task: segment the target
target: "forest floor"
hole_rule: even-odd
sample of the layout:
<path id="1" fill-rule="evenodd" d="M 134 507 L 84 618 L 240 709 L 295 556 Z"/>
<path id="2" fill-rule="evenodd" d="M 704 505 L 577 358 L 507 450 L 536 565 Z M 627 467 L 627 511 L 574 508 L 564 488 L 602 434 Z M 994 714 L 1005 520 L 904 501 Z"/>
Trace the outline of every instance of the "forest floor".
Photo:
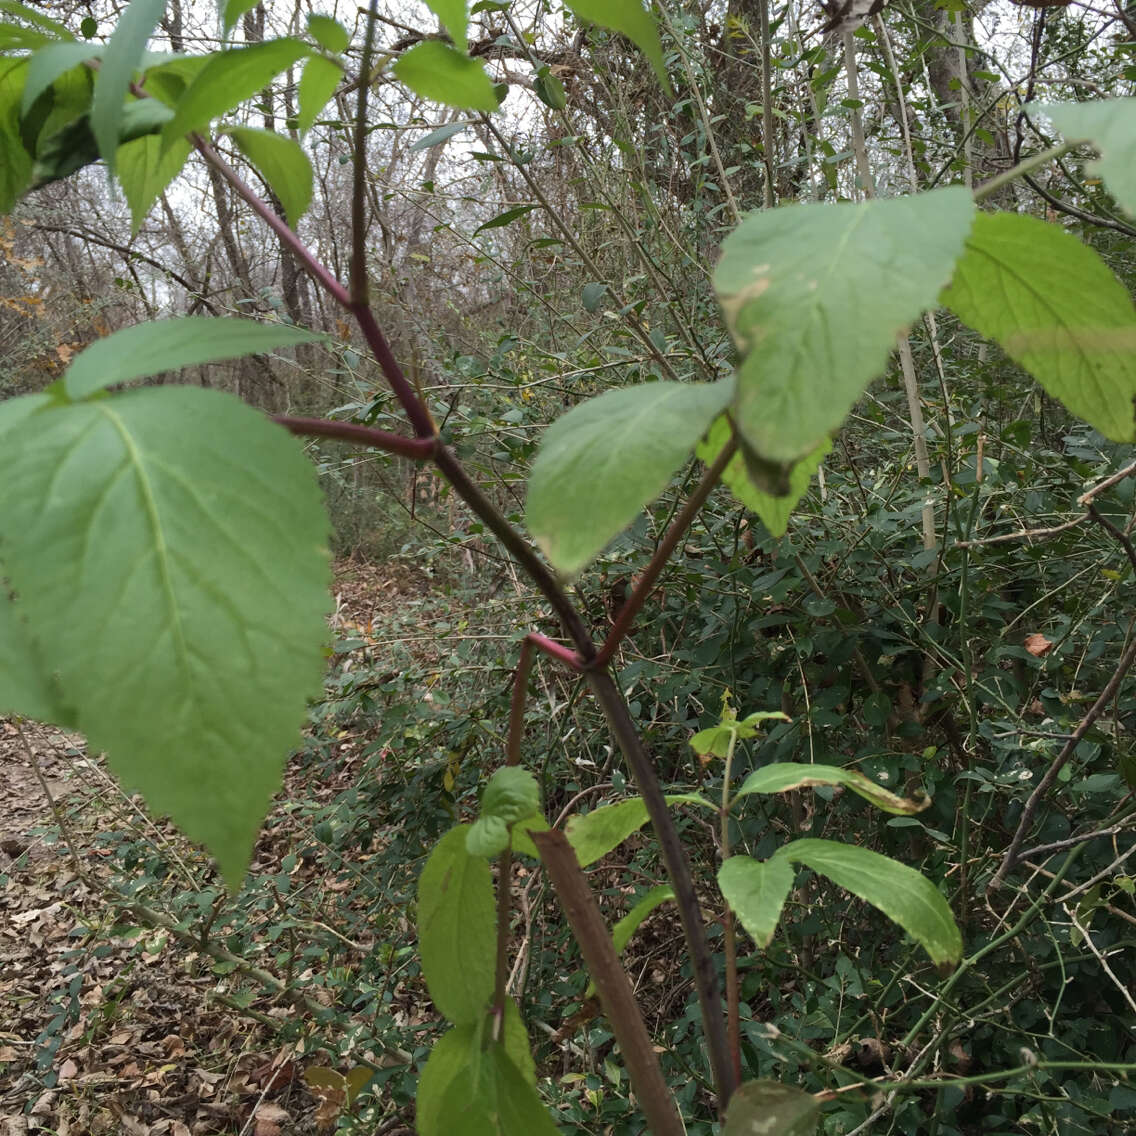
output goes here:
<path id="1" fill-rule="evenodd" d="M 55 1136 L 289 1136 L 332 1131 L 345 1102 L 343 1088 L 331 1070 L 311 1084 L 302 1074 L 312 1060 L 276 1040 L 277 1025 L 296 1010 L 282 997 L 255 1011 L 226 996 L 225 967 L 197 953 L 166 928 L 141 929 L 122 903 L 121 886 L 108 903 L 110 877 L 123 867 L 105 836 L 109 814 L 120 827 L 125 812 L 144 842 L 203 877 L 201 856 L 166 823 L 156 823 L 119 790 L 100 759 L 87 754 L 82 739 L 51 727 L 0 720 L 0 1136 L 51 1133 Z M 412 570 L 350 562 L 336 566 L 334 629 L 369 640 L 370 629 L 407 600 L 421 598 L 424 583 Z M 286 772 L 285 790 L 265 825 L 271 835 L 257 847 L 254 871 L 300 838 L 293 805 L 313 794 L 326 801 L 345 786 L 301 777 L 293 759 Z M 410 1133 L 397 1119 L 380 1131 Z M 294 885 L 304 886 L 302 862 Z M 350 761 L 344 763 L 344 782 L 351 778 Z"/>

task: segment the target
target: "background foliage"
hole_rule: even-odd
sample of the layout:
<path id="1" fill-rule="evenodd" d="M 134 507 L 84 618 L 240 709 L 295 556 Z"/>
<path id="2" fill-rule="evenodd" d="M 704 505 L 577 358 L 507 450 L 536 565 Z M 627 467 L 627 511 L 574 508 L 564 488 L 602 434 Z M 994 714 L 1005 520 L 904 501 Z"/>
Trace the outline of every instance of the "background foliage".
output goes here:
<path id="1" fill-rule="evenodd" d="M 1108 681 L 1131 640 L 1133 480 L 1096 495 L 1090 517 L 1077 497 L 1133 459 L 1132 445 L 1083 424 L 1021 371 L 1029 352 L 1000 351 L 977 336 L 960 271 L 948 310 L 916 322 L 886 375 L 859 399 L 792 520 L 743 512 L 724 489 L 715 493 L 678 550 L 618 660 L 618 674 L 667 789 L 721 794 L 723 764 L 693 752 L 690 737 L 717 722 L 727 695 L 739 712 L 782 709 L 788 719 L 737 745 L 734 776 L 791 759 L 856 770 L 900 794 L 930 793 L 926 811 L 889 816 L 836 786 L 746 799 L 730 843 L 762 860 L 796 838 L 837 839 L 892 856 L 940 882 L 960 923 L 969 963 L 944 983 L 922 950 L 820 876 L 798 872 L 768 948 L 740 939 L 744 1072 L 826 1092 L 824 1132 L 1108 1132 L 1118 1130 L 1136 1095 L 1119 1066 L 1132 1065 L 1132 691 L 1122 682 L 1045 797 L 1010 888 L 986 892 L 1032 789 Z M 623 37 L 540 8 L 489 3 L 456 32 L 453 14 L 434 8 L 453 41 L 508 88 L 502 108 L 475 76 L 462 108 L 439 106 L 414 78 L 415 52 L 448 50 L 431 22 L 395 9 L 380 14 L 379 45 L 401 61 L 374 86 L 366 129 L 367 267 L 372 303 L 406 371 L 481 487 L 518 523 L 536 447 L 551 422 L 593 395 L 634 400 L 636 384 L 683 381 L 682 400 L 708 399 L 734 362 L 726 236 L 752 208 L 982 183 L 1081 125 L 1032 107 L 1134 93 L 1134 11 L 915 4 L 891 7 L 857 31 L 856 90 L 816 9 L 738 3 L 659 10 L 657 48 L 638 24 Z M 400 457 L 318 441 L 308 445 L 331 509 L 340 601 L 327 680 L 241 893 L 229 899 L 200 854 L 139 820 L 126 798 L 78 796 L 68 821 L 81 871 L 58 887 L 79 912 L 48 983 L 23 999 L 11 1032 L 36 1040 L 3 1056 L 11 1111 L 24 1116 L 115 1020 L 139 1012 L 111 985 L 92 989 L 107 944 L 132 967 L 162 947 L 224 990 L 226 1013 L 256 1024 L 255 1045 L 343 1076 L 288 1081 L 286 1105 L 312 1125 L 361 1132 L 411 1123 L 415 1077 L 440 1029 L 422 984 L 409 911 L 426 853 L 457 820 L 472 820 L 486 775 L 499 764 L 519 635 L 556 627 L 475 518 L 432 472 Z M 271 412 L 344 418 L 391 430 L 400 415 L 364 342 L 224 180 L 195 155 L 167 186 L 181 133 L 227 115 L 217 145 L 342 280 L 350 274 L 351 122 L 364 28 L 354 9 L 331 10 L 344 32 L 285 6 L 229 4 L 219 35 L 215 12 L 155 4 L 156 50 L 195 53 L 233 43 L 225 104 L 183 104 L 162 136 L 119 137 L 118 164 L 146 169 L 143 195 L 113 194 L 99 165 L 67 178 L 58 153 L 39 152 L 38 182 L 0 231 L 0 387 L 5 397 L 43 392 L 86 345 L 154 316 L 238 315 L 322 333 L 228 362 L 194 358 L 178 378 Z M 538 1083 L 563 1131 L 636 1131 L 625 1075 L 541 875 L 521 862 L 514 992 L 533 1033 Z M 1136 263 L 1122 140 L 1115 181 L 1073 152 L 993 194 L 1019 239 L 1046 272 L 1045 241 L 1082 241 L 1108 264 L 1062 284 L 1129 321 Z M 524 750 L 551 821 L 629 792 L 599 710 L 570 675 L 540 664 L 526 716 Z M 690 1132 L 712 1132 L 696 1005 L 673 906 L 661 901 L 624 951 Z M 600 554 L 572 591 L 601 639 L 697 474 L 662 463 L 628 498 L 636 521 L 618 539 L 556 556 L 572 572 Z M 589 870 L 612 924 L 663 881 L 653 842 L 637 832 Z M 111 39 L 95 77 L 62 54 L 39 113 L 63 127 L 114 61 Z M 677 811 L 701 879 L 717 872 L 719 834 L 696 809 Z M 110 720 L 177 745 L 176 707 L 107 708 Z M 115 17 L 97 7 L 51 14 L 102 51 Z M 190 57 L 155 67 L 154 89 L 215 91 Z M 5 7 L 2 47 L 38 46 L 36 22 Z M 114 1131 L 96 1092 L 93 1113 L 55 1102 L 53 1117 Z M 944 233 L 951 188 L 917 200 L 931 211 L 912 225 Z M 82 630 L 61 603 L 52 650 L 65 660 Z M 646 421 L 683 456 L 683 401 L 671 419 Z M 3 870 L 11 894 L 37 869 L 25 850 Z M 321 569 L 310 559 L 308 625 L 322 613 Z M 286 540 L 264 533 L 255 560 L 283 564 Z M 311 161 L 310 193 L 292 154 L 267 139 L 288 137 Z M 776 456 L 798 458 L 830 427 L 826 421 Z M 527 517 L 540 540 L 540 478 L 533 479 Z M 200 1096 L 164 1114 L 201 1125 Z M 732 242 L 780 219 L 777 211 L 755 213 Z M 925 1059 L 917 1085 L 889 1094 L 916 1058 Z M 808 405 L 840 419 L 831 391 L 816 391 Z M 24 455 L 5 451 L 7 494 Z M 44 478 L 65 450 L 41 449 Z M 860 363 L 845 336 L 827 348 Z M 217 1132 L 256 1113 L 215 1116 Z M 62 153 L 83 158 L 77 127 Z M 901 305 L 913 283 L 889 281 Z"/>

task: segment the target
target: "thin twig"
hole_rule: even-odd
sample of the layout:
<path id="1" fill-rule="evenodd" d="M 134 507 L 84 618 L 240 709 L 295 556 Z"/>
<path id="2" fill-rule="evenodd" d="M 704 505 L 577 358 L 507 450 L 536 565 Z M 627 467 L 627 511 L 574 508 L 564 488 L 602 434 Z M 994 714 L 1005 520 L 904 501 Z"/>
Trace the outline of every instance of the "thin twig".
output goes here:
<path id="1" fill-rule="evenodd" d="M 1041 801 L 1076 748 L 1093 724 L 1104 712 L 1136 658 L 1136 636 L 1133 636 L 1104 689 L 1082 719 L 1026 802 L 1013 837 L 1000 866 L 986 888 L 993 892 L 1001 887 L 1007 874 L 1014 868 L 1021 858 L 1020 852 L 1023 841 Z"/>
<path id="2" fill-rule="evenodd" d="M 1116 473 L 1103 480 L 1079 497 L 1078 504 L 1086 505 L 1100 493 L 1105 491 L 1114 485 L 1136 473 L 1136 462 L 1133 462 Z"/>
<path id="3" fill-rule="evenodd" d="M 1130 991 L 1117 977 L 1109 965 L 1104 954 L 1096 947 L 1091 938 L 1088 930 L 1078 919 L 1074 908 L 1066 904 L 1065 909 L 1074 926 L 1080 933 L 1085 944 L 1097 960 L 1101 967 L 1125 1000 L 1134 1014 L 1136 1014 L 1136 1001 Z"/>
<path id="4" fill-rule="evenodd" d="M 972 548 L 1021 540 L 1042 539 L 1061 533 L 1077 526 L 1084 522 L 1090 515 L 1086 512 L 1071 520 L 1055 526 L 1022 531 L 973 540 L 962 540 L 954 542 L 954 548 Z"/>

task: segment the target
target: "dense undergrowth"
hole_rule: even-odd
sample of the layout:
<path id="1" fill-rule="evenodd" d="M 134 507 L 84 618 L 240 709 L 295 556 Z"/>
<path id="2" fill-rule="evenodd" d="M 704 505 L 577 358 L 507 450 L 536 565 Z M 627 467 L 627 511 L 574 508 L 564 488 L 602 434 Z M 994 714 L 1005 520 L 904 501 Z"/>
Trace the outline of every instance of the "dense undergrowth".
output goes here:
<path id="1" fill-rule="evenodd" d="M 795 835 L 826 835 L 882 851 L 945 881 L 972 961 L 946 995 L 928 961 L 863 905 L 808 874 L 800 879 L 771 949 L 740 948 L 744 1072 L 786 1078 L 811 1091 L 839 1089 L 825 1109 L 825 1132 L 847 1132 L 870 1116 L 876 1099 L 867 1079 L 901 1069 L 931 1040 L 937 1049 L 930 1069 L 877 1132 L 1113 1132 L 1136 1092 L 1078 1065 L 1131 1063 L 1132 883 L 1123 862 L 1125 824 L 1131 824 L 1132 695 L 1121 695 L 1080 743 L 1036 821 L 1021 883 L 988 895 L 985 890 L 1034 784 L 1105 683 L 1132 631 L 1122 605 L 1135 568 L 1122 539 L 1134 512 L 1131 480 L 1096 498 L 1101 516 L 1044 538 L 981 543 L 1019 528 L 1053 528 L 1078 515 L 1076 496 L 1133 456 L 1023 393 L 1029 416 L 1012 418 L 984 396 L 987 385 L 1011 381 L 988 362 L 954 388 L 953 432 L 940 448 L 954 473 L 941 551 L 925 552 L 918 536 L 923 499 L 887 389 L 865 402 L 785 540 L 775 541 L 723 497 L 715 497 L 662 582 L 617 671 L 668 787 L 717 789 L 722 769 L 693 756 L 691 734 L 715 721 L 725 697 L 742 709 L 784 709 L 792 718 L 746 746 L 735 772 L 789 758 L 858 768 L 886 786 L 933 799 L 918 816 L 889 818 L 832 789 L 763 799 L 742 813 L 735 841 L 760 858 Z M 455 820 L 473 815 L 485 773 L 499 760 L 517 632 L 542 614 L 475 542 L 470 548 L 418 533 L 400 556 L 406 565 L 396 596 L 381 576 L 344 588 L 324 701 L 312 708 L 308 743 L 289 768 L 290 797 L 265 827 L 246 887 L 229 903 L 206 863 L 175 840 L 108 823 L 95 844 L 116 868 L 109 882 L 118 934 L 136 926 L 139 903 L 228 956 L 198 958 L 224 984 L 234 1012 L 258 1015 L 274 1041 L 301 1041 L 311 1063 L 374 1069 L 367 1090 L 338 1118 L 339 1131 L 369 1133 L 384 1119 L 410 1119 L 415 1077 L 437 1029 L 418 970 L 413 913 L 415 879 L 428 849 Z M 540 870 L 527 859 L 519 865 L 515 993 L 532 1028 L 538 1070 L 565 1132 L 636 1131 L 627 1086 L 565 929 L 548 906 Z M 541 780 L 549 819 L 626 795 L 627 787 L 594 704 L 574 683 L 547 666 L 536 676 L 525 731 L 525 759 Z M 663 903 L 631 939 L 625 955 L 685 1114 L 708 1093 L 686 958 L 671 908 Z M 635 836 L 590 873 L 612 923 L 664 878 L 649 840 Z M 666 502 L 605 556 L 602 585 L 583 598 L 601 630 L 667 517 Z M 715 835 L 700 815 L 680 821 L 703 879 L 715 865 Z M 304 1003 L 281 1019 L 263 1014 L 282 995 L 267 991 L 235 961 L 265 969 Z M 1078 849 L 1069 880 L 1069 837 L 1102 830 Z M 38 1040 L 53 1055 L 67 1021 Z M 963 1078 L 956 1086 L 933 1087 L 941 1074 Z M 135 949 L 154 949 L 153 927 Z M 984 1072 L 1018 1070 L 985 1084 Z"/>

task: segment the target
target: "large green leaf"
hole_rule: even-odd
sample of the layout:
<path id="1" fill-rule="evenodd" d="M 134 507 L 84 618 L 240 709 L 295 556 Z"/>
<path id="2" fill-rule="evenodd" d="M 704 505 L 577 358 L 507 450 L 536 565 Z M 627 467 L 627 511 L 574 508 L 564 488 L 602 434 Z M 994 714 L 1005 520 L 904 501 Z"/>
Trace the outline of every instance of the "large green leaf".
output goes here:
<path id="1" fill-rule="evenodd" d="M 133 0 L 121 16 L 103 52 L 92 95 L 91 112 L 91 128 L 97 143 L 99 154 L 107 164 L 108 174 L 113 176 L 117 149 L 122 140 L 121 127 L 129 86 L 140 65 L 147 43 L 164 11 L 166 0 Z"/>
<path id="2" fill-rule="evenodd" d="M 839 842 L 816 839 L 800 839 L 782 847 L 776 855 L 811 868 L 871 904 L 895 922 L 924 947 L 937 966 L 944 967 L 957 962 L 962 954 L 962 938 L 947 901 L 931 882 L 914 869 L 873 851 Z"/>
<path id="3" fill-rule="evenodd" d="M 654 18 L 643 6 L 640 0 L 565 0 L 566 6 L 578 16 L 583 19 L 623 34 L 643 52 L 651 65 L 662 88 L 669 93 L 671 89 L 663 58 L 660 40 Z"/>
<path id="4" fill-rule="evenodd" d="M 426 0 L 426 4 L 439 19 L 460 52 L 465 53 L 468 45 L 467 36 L 468 17 L 467 12 L 467 0 Z"/>
<path id="5" fill-rule="evenodd" d="M 178 317 L 134 325 L 95 342 L 74 358 L 61 381 L 68 397 L 77 400 L 107 387 L 183 367 L 234 358 L 319 339 L 319 334 L 292 325 L 263 323 L 244 318 Z"/>
<path id="6" fill-rule="evenodd" d="M 577 406 L 557 420 L 544 433 L 529 482 L 526 512 L 528 525 L 538 544 L 559 571 L 570 578 L 583 569 L 643 508 L 661 494 L 707 428 L 734 395 L 732 382 L 709 384 L 653 383 L 613 390 Z"/>
<path id="7" fill-rule="evenodd" d="M 418 1136 L 449 1136 L 454 1130 L 441 1124 L 440 1116 L 443 1099 L 451 1084 L 467 1069 L 479 1069 L 482 1061 L 480 1045 L 482 1026 L 472 1023 L 461 1026 L 455 1026 L 435 1042 L 418 1082 L 415 1103 L 415 1120 Z M 512 999 L 506 999 L 504 1020 L 504 1047 L 506 1054 L 528 1084 L 536 1086 L 535 1069 L 524 1025 Z"/>
<path id="8" fill-rule="evenodd" d="M 933 304 L 949 278 L 974 216 L 972 197 L 959 186 L 910 197 L 877 200 L 861 203 L 792 205 L 751 215 L 726 239 L 713 282 L 741 356 L 733 417 L 742 442 L 758 459 L 787 466 L 813 453 L 839 424 L 870 381 L 883 371 L 897 334 Z"/>
<path id="9" fill-rule="evenodd" d="M 232 127 L 228 132 L 244 155 L 259 172 L 283 206 L 288 223 L 294 228 L 310 204 L 313 190 L 313 174 L 309 158 L 300 145 L 290 137 L 265 130 L 247 127 Z"/>
<path id="10" fill-rule="evenodd" d="M 397 78 L 421 97 L 459 108 L 489 112 L 497 110 L 499 103 L 492 81 L 480 63 L 449 45 L 438 40 L 427 40 L 419 43 L 403 54 L 395 64 L 393 70 Z"/>
<path id="11" fill-rule="evenodd" d="M 313 38 L 326 50 L 337 55 L 343 53 L 349 45 L 350 37 L 346 29 L 335 19 L 325 15 L 312 13 L 308 18 L 308 29 Z"/>
<path id="12" fill-rule="evenodd" d="M 47 34 L 51 39 L 64 40 L 72 40 L 76 37 L 67 27 L 33 8 L 16 0 L 0 0 L 0 12 L 15 18 L 16 23 L 5 23 L 4 28 L 19 28 L 21 24 L 29 25 Z M 26 43 L 10 44 L 0 37 L 0 50 L 7 50 L 13 47 L 28 47 Z M 38 41 L 34 46 L 39 46 Z"/>
<path id="13" fill-rule="evenodd" d="M 131 212 L 131 233 L 135 235 L 161 194 L 181 171 L 193 147 L 183 137 L 164 149 L 160 137 L 151 134 L 120 145 L 116 155 L 116 172 Z"/>
<path id="14" fill-rule="evenodd" d="M 817 1131 L 820 1117 L 820 1101 L 813 1095 L 793 1085 L 771 1080 L 761 1080 L 743 1083 L 731 1097 L 722 1136 L 810 1136 Z"/>
<path id="15" fill-rule="evenodd" d="M 929 797 L 923 795 L 916 799 L 905 798 L 890 792 L 857 770 L 825 765 L 794 763 L 774 763 L 753 771 L 746 779 L 735 795 L 735 799 L 754 793 L 769 794 L 816 786 L 842 786 L 848 788 L 882 810 L 897 815 L 912 815 L 928 807 L 931 802 Z"/>
<path id="16" fill-rule="evenodd" d="M 760 861 L 747 856 L 732 856 L 724 861 L 718 872 L 718 883 L 724 897 L 743 927 L 760 947 L 767 947 L 771 942 L 793 882 L 794 872 L 788 860 L 779 854 L 766 861 Z"/>
<path id="17" fill-rule="evenodd" d="M 534 1086 L 525 1078 L 502 1048 L 494 1046 L 479 1063 L 465 1066 L 447 1087 L 438 1111 L 438 1131 L 466 1136 L 556 1136 L 557 1131 Z"/>
<path id="18" fill-rule="evenodd" d="M 256 6 L 259 0 L 223 0 L 222 7 L 223 34 L 227 37 L 243 15 Z"/>
<path id="19" fill-rule="evenodd" d="M 810 454 L 793 464 L 788 474 L 788 494 L 784 496 L 772 496 L 753 482 L 748 471 L 744 457 L 740 452 L 731 460 L 722 475 L 722 480 L 737 500 L 756 514 L 773 537 L 778 538 L 785 534 L 792 511 L 808 491 L 812 477 L 831 449 L 831 439 L 826 436 Z M 706 436 L 696 447 L 696 455 L 709 466 L 713 463 L 732 434 L 728 417 L 723 415 L 715 420 Z"/>
<path id="20" fill-rule="evenodd" d="M 11 598 L 2 562 L 0 564 L 0 716 L 16 713 L 45 722 L 64 725 L 74 725 L 72 713 L 66 709 L 56 681 L 44 663 L 41 653 L 18 606 Z M 0 448 L 8 446 L 7 432 L 22 430 L 32 416 L 50 404 L 50 399 L 42 394 L 11 399 L 0 403 Z"/>
<path id="21" fill-rule="evenodd" d="M 447 833 L 434 848 L 421 875 L 418 888 L 418 928 L 422 970 L 430 995 L 439 1011 L 455 1025 L 476 1023 L 489 1005 L 494 990 L 496 933 L 493 886 L 487 860 L 469 853 L 466 846 L 469 825 L 458 825 Z"/>
<path id="22" fill-rule="evenodd" d="M 74 715 L 66 709 L 54 678 L 46 668 L 26 622 L 11 598 L 0 565 L 0 716 L 16 713 L 48 723 L 70 725 L 74 723 Z"/>
<path id="23" fill-rule="evenodd" d="M 641 798 L 635 797 L 570 817 L 566 825 L 565 833 L 576 854 L 581 867 L 586 867 L 600 859 L 646 823 L 648 816 L 645 804 Z M 709 800 L 694 794 L 671 794 L 666 797 L 668 804 L 689 803 L 712 809 L 716 807 Z"/>
<path id="24" fill-rule="evenodd" d="M 102 750 L 129 791 L 141 791 L 154 813 L 169 813 L 187 835 L 208 845 L 230 885 L 238 883 L 288 752 L 299 740 L 307 699 L 320 693 L 328 597 L 327 522 L 313 468 L 294 439 L 255 410 L 219 391 L 171 386 L 142 389 L 80 403 L 44 405 L 0 447 L 0 535 L 5 567 L 41 651 L 94 750 Z"/>
<path id="25" fill-rule="evenodd" d="M 168 147 L 185 134 L 205 129 L 211 121 L 227 113 L 265 88 L 273 78 L 309 54 L 310 49 L 300 41 L 288 38 L 281 38 L 213 54 L 193 79 L 176 105 L 174 116 L 163 131 L 163 145 Z"/>
<path id="26" fill-rule="evenodd" d="M 314 55 L 305 62 L 298 86 L 298 103 L 297 126 L 302 133 L 310 129 L 320 112 L 332 96 L 343 74 L 342 68 L 335 62 L 320 55 Z"/>
<path id="27" fill-rule="evenodd" d="M 89 115 L 84 114 L 67 123 L 49 137 L 41 137 L 37 146 L 37 153 L 33 171 L 33 181 L 36 187 L 64 178 L 99 158 L 98 146 L 91 128 Z M 170 110 L 155 99 L 137 99 L 126 104 L 119 124 L 121 144 L 158 132 L 170 116 Z"/>
<path id="28" fill-rule="evenodd" d="M 1090 102 L 1039 106 L 1039 110 L 1050 118 L 1067 140 L 1088 140 L 1099 150 L 1099 160 L 1091 165 L 1100 174 L 1114 197 L 1129 213 L 1136 215 L 1136 98 L 1129 97 Z"/>
<path id="29" fill-rule="evenodd" d="M 32 158 L 22 142 L 20 114 L 21 95 L 27 71 L 27 60 L 1 58 L 0 63 L 0 215 L 9 212 L 30 183 L 32 171 Z"/>
<path id="30" fill-rule="evenodd" d="M 26 115 L 38 97 L 64 73 L 90 60 L 99 58 L 103 50 L 102 45 L 70 42 L 53 44 L 36 52 L 30 59 L 22 96 L 22 113 Z"/>
<path id="31" fill-rule="evenodd" d="M 1123 442 L 1136 440 L 1133 400 L 1136 395 L 1136 312 L 1131 298 L 1097 253 L 1058 227 L 1024 215 L 1001 213 L 978 216 L 951 284 L 942 295 L 943 303 L 974 329 L 998 342 L 1009 356 L 1030 372 L 1050 394 L 1110 439 Z"/>

